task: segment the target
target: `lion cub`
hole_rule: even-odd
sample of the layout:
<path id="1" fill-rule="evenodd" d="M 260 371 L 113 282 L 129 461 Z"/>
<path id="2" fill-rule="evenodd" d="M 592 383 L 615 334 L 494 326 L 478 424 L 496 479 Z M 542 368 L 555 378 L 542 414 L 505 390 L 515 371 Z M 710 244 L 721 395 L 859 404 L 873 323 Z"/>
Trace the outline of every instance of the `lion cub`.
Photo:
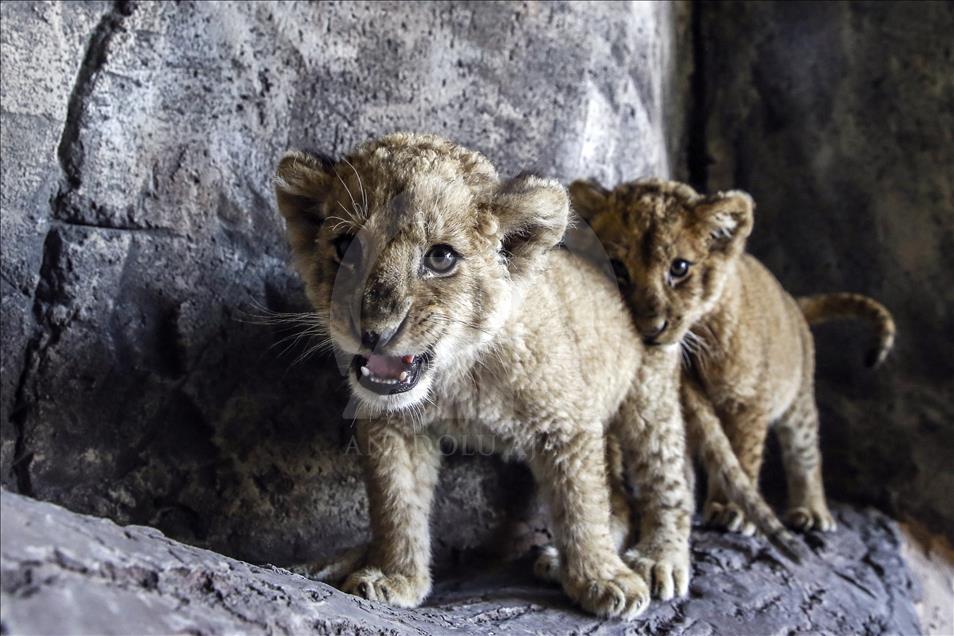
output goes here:
<path id="1" fill-rule="evenodd" d="M 577 181 L 569 187 L 573 206 L 587 220 L 603 242 L 644 343 L 648 346 L 680 343 L 686 356 L 681 389 L 691 448 L 700 449 L 710 480 L 703 514 L 707 520 L 730 529 L 753 533 L 754 525 L 777 535 L 781 530 L 761 498 L 755 494 L 767 431 L 773 422 L 780 441 L 788 485 L 787 523 L 798 530 L 830 530 L 836 527 L 824 495 L 818 439 L 818 417 L 813 389 L 814 351 L 808 324 L 843 317 L 861 317 L 873 323 L 880 337 L 868 363 L 880 364 L 892 346 L 895 328 L 889 312 L 874 300 L 855 294 L 830 294 L 795 300 L 762 264 L 743 250 L 753 224 L 753 200 L 740 190 L 702 197 L 686 184 L 648 179 L 620 185 L 610 192 L 590 181 Z M 720 420 L 735 456 L 718 440 Z M 744 476 L 732 471 L 740 463 Z"/>
<path id="2" fill-rule="evenodd" d="M 342 586 L 348 592 L 406 607 L 419 605 L 431 590 L 429 514 L 441 459 L 439 438 L 450 435 L 464 446 L 491 448 L 528 463 L 549 506 L 561 559 L 559 578 L 566 593 L 587 610 L 603 616 L 636 617 L 651 598 L 646 581 L 625 565 L 619 554 L 623 537 L 611 520 L 606 459 L 606 429 L 620 428 L 619 440 L 642 469 L 632 477 L 644 490 L 646 535 L 637 549 L 660 580 L 652 582 L 657 590 L 686 592 L 688 581 L 688 535 L 692 501 L 683 473 L 684 436 L 679 404 L 679 351 L 644 346 L 612 282 L 589 263 L 557 247 L 567 224 L 569 198 L 560 183 L 527 175 L 503 182 L 485 157 L 434 135 L 393 134 L 368 143 L 334 164 L 299 152 L 287 152 L 278 166 L 275 185 L 279 210 L 285 218 L 295 266 L 346 370 L 348 385 L 359 406 L 357 432 L 365 470 L 372 540 L 363 558 Z"/>

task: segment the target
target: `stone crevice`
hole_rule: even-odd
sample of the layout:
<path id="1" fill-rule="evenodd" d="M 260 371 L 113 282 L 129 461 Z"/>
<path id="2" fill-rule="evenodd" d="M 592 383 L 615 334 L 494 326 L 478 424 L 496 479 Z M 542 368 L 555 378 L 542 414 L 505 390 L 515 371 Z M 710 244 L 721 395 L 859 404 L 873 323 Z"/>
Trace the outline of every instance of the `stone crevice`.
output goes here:
<path id="1" fill-rule="evenodd" d="M 13 460 L 10 469 L 15 481 L 18 493 L 33 496 L 33 488 L 30 473 L 30 465 L 34 453 L 28 448 L 26 426 L 32 400 L 27 396 L 27 386 L 32 370 L 38 363 L 39 355 L 44 334 L 41 290 L 46 284 L 46 276 L 49 272 L 49 262 L 51 250 L 59 251 L 54 232 L 49 230 L 44 241 L 43 256 L 37 286 L 33 294 L 33 311 L 35 322 L 34 331 L 26 347 L 24 362 L 17 384 L 13 406 L 9 417 L 16 435 Z"/>
<path id="2" fill-rule="evenodd" d="M 53 279 L 56 272 L 55 263 L 62 249 L 62 239 L 54 223 L 48 230 L 43 243 L 43 253 L 37 284 L 32 297 L 33 301 L 34 330 L 26 345 L 24 361 L 17 384 L 9 417 L 15 432 L 14 455 L 10 468 L 19 493 L 32 496 L 34 491 L 29 467 L 35 454 L 28 445 L 27 420 L 36 396 L 29 397 L 28 385 L 33 371 L 38 368 L 45 350 L 57 341 L 66 324 L 55 324 L 49 320 L 45 306 L 63 300 L 61 290 Z M 122 28 L 122 21 L 133 12 L 132 2 L 117 0 L 109 12 L 103 15 L 90 37 L 84 58 L 81 64 L 69 98 L 65 123 L 56 152 L 65 180 L 59 191 L 50 200 L 51 218 L 57 220 L 69 205 L 72 194 L 81 183 L 82 145 L 79 139 L 85 104 L 92 92 L 96 75 L 106 62 L 109 43 L 116 32 Z M 58 222 L 68 225 L 85 225 L 74 221 L 64 220 Z M 119 230 L 128 228 L 100 228 Z"/>
<path id="3" fill-rule="evenodd" d="M 105 221 L 101 222 L 88 222 L 72 218 L 57 218 L 54 224 L 57 225 L 96 229 L 108 232 L 126 232 L 146 234 L 165 237 L 177 237 L 182 236 L 174 230 L 168 228 L 156 227 L 129 226 L 125 225 L 113 224 Z M 66 209 L 71 209 L 71 206 L 67 206 L 58 208 L 61 212 Z"/>
<path id="4" fill-rule="evenodd" d="M 122 28 L 123 20 L 132 14 L 134 7 L 130 1 L 118 0 L 109 12 L 105 13 L 91 35 L 69 99 L 65 124 L 57 150 L 57 156 L 66 179 L 69 190 L 75 190 L 82 182 L 80 172 L 83 161 L 83 148 L 80 139 L 81 126 L 87 100 L 92 93 L 97 75 L 106 62 L 109 44 L 116 32 Z"/>

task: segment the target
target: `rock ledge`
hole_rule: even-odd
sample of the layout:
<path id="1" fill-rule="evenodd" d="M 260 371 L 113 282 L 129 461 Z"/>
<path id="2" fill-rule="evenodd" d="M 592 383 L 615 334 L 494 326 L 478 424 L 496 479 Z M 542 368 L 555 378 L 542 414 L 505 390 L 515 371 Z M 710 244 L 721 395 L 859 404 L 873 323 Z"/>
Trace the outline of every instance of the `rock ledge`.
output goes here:
<path id="1" fill-rule="evenodd" d="M 401 610 L 359 599 L 275 567 L 259 567 L 171 540 L 155 529 L 139 526 L 120 527 L 109 520 L 76 514 L 57 506 L 2 491 L 1 634 L 95 633 L 99 634 L 342 633 L 501 633 L 522 634 L 578 632 L 608 634 L 632 631 L 673 634 L 890 633 L 912 634 L 920 632 L 912 601 L 914 582 L 899 553 L 899 538 L 894 523 L 878 512 L 841 507 L 835 510 L 841 528 L 835 535 L 808 539 L 818 563 L 794 568 L 778 561 L 756 540 L 700 530 L 694 536 L 694 577 L 689 598 L 653 605 L 644 617 L 632 624 L 598 620 L 571 608 L 557 588 L 536 584 L 528 574 L 530 566 L 522 562 L 463 575 L 442 576 L 427 606 L 414 610 Z"/>

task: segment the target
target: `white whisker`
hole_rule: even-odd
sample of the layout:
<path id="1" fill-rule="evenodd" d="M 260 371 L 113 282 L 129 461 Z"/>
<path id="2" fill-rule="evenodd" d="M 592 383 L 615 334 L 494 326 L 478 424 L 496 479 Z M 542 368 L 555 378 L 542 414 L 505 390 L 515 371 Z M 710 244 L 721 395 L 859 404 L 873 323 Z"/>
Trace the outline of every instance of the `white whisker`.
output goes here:
<path id="1" fill-rule="evenodd" d="M 357 211 L 358 207 L 352 193 L 345 182 L 338 173 L 335 169 L 335 174 L 338 179 L 341 183 L 345 189 L 351 201 L 352 207 L 352 211 L 349 215 L 354 219 L 357 215 Z M 339 205 L 344 209 L 347 214 L 348 211 L 344 207 L 339 200 Z"/>
<path id="2" fill-rule="evenodd" d="M 368 202 L 365 190 L 363 186 L 363 182 L 360 175 L 354 166 L 346 158 L 342 160 L 352 169 L 358 181 L 363 204 L 363 212 L 366 217 L 368 214 Z"/>

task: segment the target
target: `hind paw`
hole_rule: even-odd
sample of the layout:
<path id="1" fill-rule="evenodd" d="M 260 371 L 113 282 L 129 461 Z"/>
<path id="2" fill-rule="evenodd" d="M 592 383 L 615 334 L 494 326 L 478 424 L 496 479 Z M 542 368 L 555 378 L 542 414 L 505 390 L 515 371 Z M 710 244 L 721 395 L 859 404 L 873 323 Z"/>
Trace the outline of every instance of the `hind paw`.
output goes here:
<path id="1" fill-rule="evenodd" d="M 756 528 L 754 524 L 748 520 L 740 508 L 734 504 L 710 501 L 705 503 L 703 516 L 707 524 L 733 532 L 738 532 L 746 536 L 751 536 L 755 534 Z"/>
<path id="2" fill-rule="evenodd" d="M 798 506 L 790 509 L 785 516 L 785 521 L 788 526 L 801 532 L 806 532 L 814 530 L 825 532 L 835 531 L 837 524 L 826 506 L 813 507 L 805 506 Z"/>
<path id="3" fill-rule="evenodd" d="M 560 583 L 560 567 L 561 561 L 559 553 L 556 547 L 552 545 L 548 545 L 543 547 L 540 553 L 534 563 L 534 575 L 540 580 L 551 583 Z"/>

